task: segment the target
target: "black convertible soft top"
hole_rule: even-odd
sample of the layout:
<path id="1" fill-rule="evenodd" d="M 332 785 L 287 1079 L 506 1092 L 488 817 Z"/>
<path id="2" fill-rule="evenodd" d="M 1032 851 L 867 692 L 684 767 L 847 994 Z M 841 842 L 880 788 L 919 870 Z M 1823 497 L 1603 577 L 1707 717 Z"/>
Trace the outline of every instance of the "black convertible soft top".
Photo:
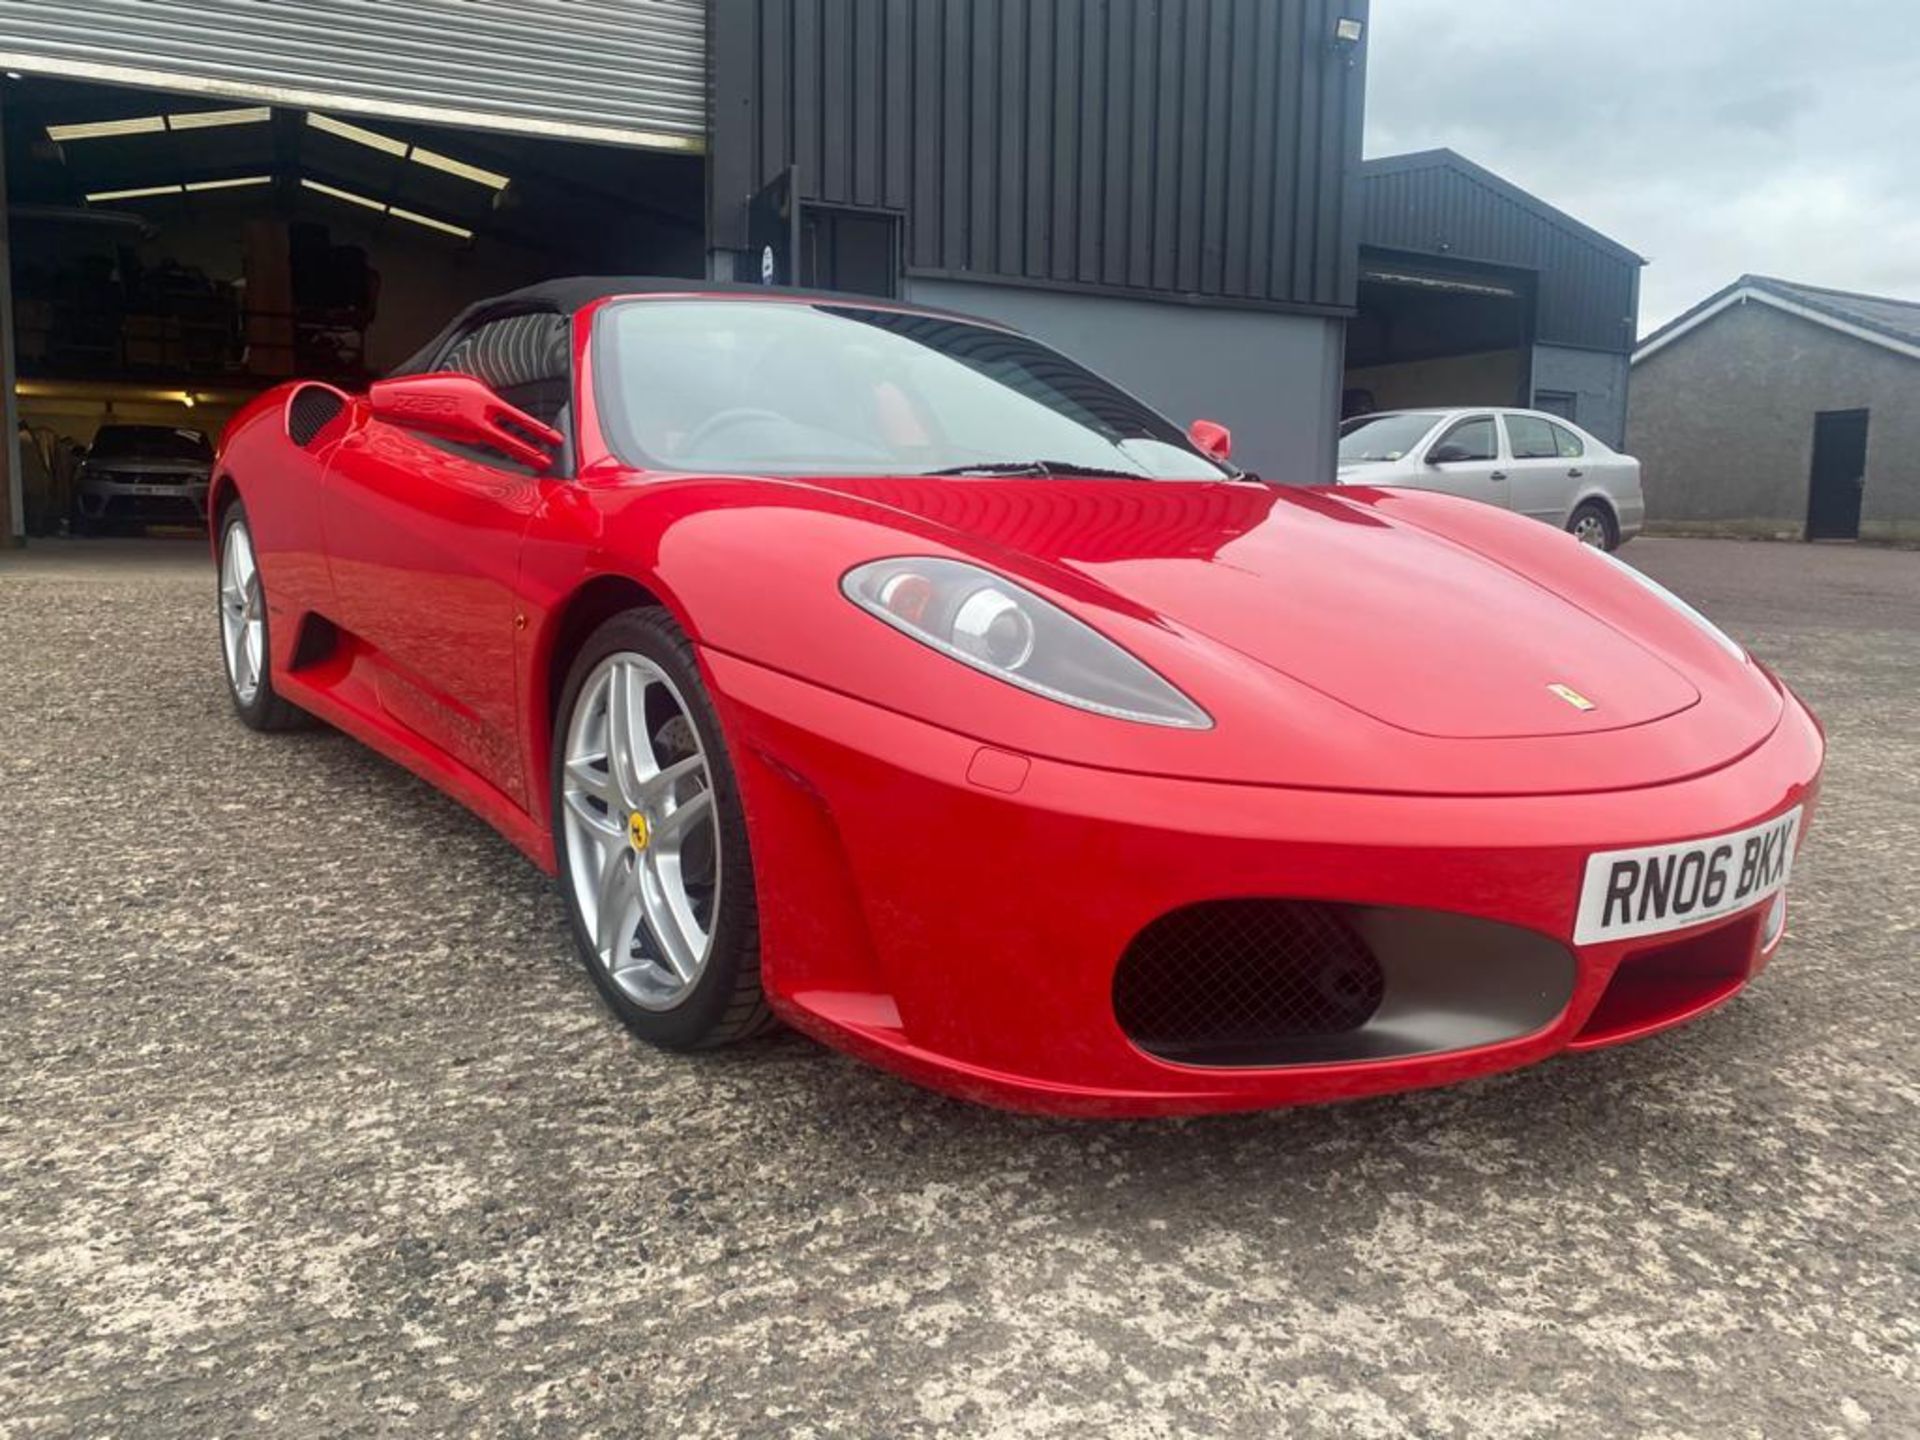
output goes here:
<path id="1" fill-rule="evenodd" d="M 683 293 L 727 293 L 824 301 L 842 305 L 858 305 L 864 302 L 946 316 L 991 328 L 1004 328 L 992 320 L 898 301 L 849 293 L 681 277 L 643 276 L 574 276 L 547 280 L 470 304 L 416 353 L 388 373 L 395 375 L 426 373 L 435 368 L 457 335 L 482 321 L 527 313 L 554 313 L 570 315 L 589 303 L 609 296 Z"/>

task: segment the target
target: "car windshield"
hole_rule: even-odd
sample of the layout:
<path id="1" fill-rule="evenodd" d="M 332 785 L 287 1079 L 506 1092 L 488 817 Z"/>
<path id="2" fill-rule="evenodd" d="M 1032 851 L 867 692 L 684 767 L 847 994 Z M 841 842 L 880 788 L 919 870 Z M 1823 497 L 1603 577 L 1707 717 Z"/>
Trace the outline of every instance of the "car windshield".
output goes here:
<path id="1" fill-rule="evenodd" d="M 1391 462 L 1403 458 L 1443 418 L 1438 412 L 1397 412 L 1356 417 L 1342 423 L 1338 454 L 1340 464 Z"/>
<path id="2" fill-rule="evenodd" d="M 115 425 L 99 428 L 88 452 L 90 458 L 105 460 L 155 460 L 203 462 L 212 460 L 212 450 L 207 437 L 201 431 L 153 425 Z"/>
<path id="3" fill-rule="evenodd" d="M 631 463 L 655 469 L 780 474 L 1111 474 L 1139 480 L 1221 480 L 1230 472 L 1198 453 L 1175 427 L 1133 398 L 1044 346 L 1006 331 L 944 317 L 848 305 L 729 299 L 628 301 L 609 306 L 596 323 L 594 359 L 598 400 L 613 448 Z"/>

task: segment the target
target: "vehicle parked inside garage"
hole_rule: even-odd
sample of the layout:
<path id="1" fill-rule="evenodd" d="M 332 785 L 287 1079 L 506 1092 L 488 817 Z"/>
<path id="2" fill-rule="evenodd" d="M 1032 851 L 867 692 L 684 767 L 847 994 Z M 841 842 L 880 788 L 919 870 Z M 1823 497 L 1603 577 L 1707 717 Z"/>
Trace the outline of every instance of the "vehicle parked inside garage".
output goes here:
<path id="1" fill-rule="evenodd" d="M 1616 451 L 1570 421 L 1540 411 L 1493 407 L 1389 411 L 1352 417 L 1341 424 L 1337 480 L 1340 485 L 1388 486 L 1439 491 L 1499 506 L 1567 530 L 1584 543 L 1611 551 L 1640 531 L 1645 513 L 1639 461 Z"/>
<path id="2" fill-rule="evenodd" d="M 1134 398 L 1019 333 L 954 314 L 853 297 L 686 281 L 585 279 L 535 286 L 471 308 L 398 373 L 355 393 L 308 381 L 271 390 L 236 417 L 223 442 L 212 495 L 221 633 L 233 706 L 257 730 L 325 718 L 462 800 L 559 879 L 580 955 L 610 1006 L 641 1037 L 682 1049 L 741 1039 L 777 1016 L 825 1041 L 965 1098 L 1068 1114 L 1144 1114 L 1251 1108 L 1438 1084 L 1631 1039 L 1689 1020 L 1739 991 L 1780 945 L 1790 864 L 1816 795 L 1824 745 L 1814 718 L 1787 688 L 1691 607 L 1615 559 L 1487 507 L 1408 490 L 1270 487 L 1232 468 L 1222 426 L 1176 427 Z"/>
<path id="3" fill-rule="evenodd" d="M 97 530 L 116 525 L 158 522 L 204 524 L 214 450 L 206 434 L 196 429 L 144 424 L 111 424 L 100 427 L 78 470 L 75 494 L 75 527 L 82 531 Z"/>

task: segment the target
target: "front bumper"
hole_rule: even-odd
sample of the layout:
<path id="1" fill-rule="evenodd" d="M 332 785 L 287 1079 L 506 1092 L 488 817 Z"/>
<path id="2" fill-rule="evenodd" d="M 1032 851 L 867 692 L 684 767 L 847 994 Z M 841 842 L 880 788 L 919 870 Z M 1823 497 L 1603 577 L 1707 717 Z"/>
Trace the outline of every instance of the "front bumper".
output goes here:
<path id="1" fill-rule="evenodd" d="M 1638 535 L 1644 527 L 1645 507 L 1643 496 L 1637 490 L 1631 494 L 1618 497 L 1614 501 L 1619 532 L 1619 539 L 1623 542 Z"/>
<path id="2" fill-rule="evenodd" d="M 173 520 L 205 523 L 210 485 L 204 481 L 180 483 L 133 483 L 85 479 L 75 494 L 82 518 L 98 521 L 131 520 Z"/>
<path id="3" fill-rule="evenodd" d="M 727 727 L 752 832 L 768 999 L 793 1026 L 922 1083 L 974 1100 L 1020 1109 L 1083 1115 L 1180 1114 L 1334 1100 L 1457 1081 L 1538 1061 L 1561 1050 L 1616 1043 L 1674 1025 L 1730 997 L 1764 962 L 1761 907 L 1656 938 L 1577 947 L 1571 941 L 1582 872 L 1589 853 L 1730 831 L 1815 798 L 1824 744 L 1811 715 L 1791 699 L 1775 732 L 1740 760 L 1705 775 L 1645 790 L 1518 798 L 1448 798 L 1282 789 L 1125 774 L 1017 755 L 711 650 L 702 655 Z M 1545 1025 L 1497 1043 L 1384 1059 L 1225 1068 L 1173 1063 L 1136 1047 L 1114 1016 L 1114 970 L 1130 942 L 1155 919 L 1200 901 L 1279 897 L 1470 916 L 1546 936 L 1574 965 L 1569 999 Z M 1694 940 L 1715 956 L 1714 984 L 1665 986 L 1657 973 L 1623 1000 L 1614 972 L 1639 974 L 1650 949 Z"/>

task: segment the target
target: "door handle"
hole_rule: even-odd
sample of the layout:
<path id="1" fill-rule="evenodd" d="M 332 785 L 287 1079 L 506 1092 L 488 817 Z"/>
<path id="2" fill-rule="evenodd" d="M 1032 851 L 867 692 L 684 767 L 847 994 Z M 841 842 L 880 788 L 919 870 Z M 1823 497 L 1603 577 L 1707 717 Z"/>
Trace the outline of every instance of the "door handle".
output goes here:
<path id="1" fill-rule="evenodd" d="M 1583 475 L 1583 470 L 1578 467 L 1569 468 L 1568 474 L 1569 478 L 1581 478 Z"/>
<path id="2" fill-rule="evenodd" d="M 1488 478 L 1492 481 L 1503 481 L 1508 478 L 1506 472 L 1496 470 L 1490 474 Z"/>

